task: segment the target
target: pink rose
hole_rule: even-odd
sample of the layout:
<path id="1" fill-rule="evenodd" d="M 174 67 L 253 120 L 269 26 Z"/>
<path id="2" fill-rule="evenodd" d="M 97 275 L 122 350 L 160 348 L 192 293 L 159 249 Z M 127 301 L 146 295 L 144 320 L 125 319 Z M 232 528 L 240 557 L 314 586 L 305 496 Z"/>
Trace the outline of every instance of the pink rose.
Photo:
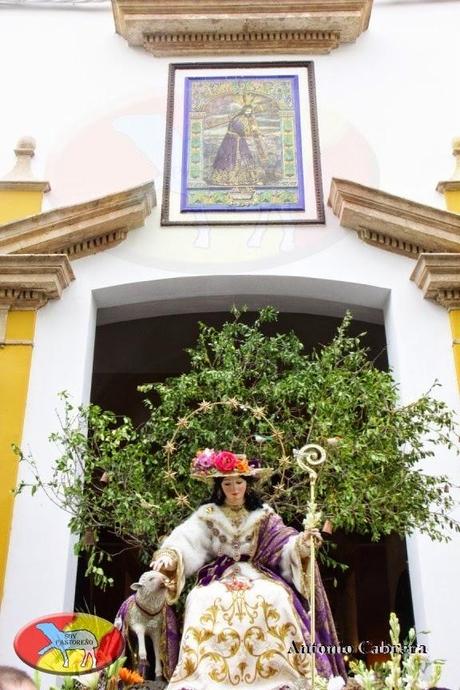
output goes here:
<path id="1" fill-rule="evenodd" d="M 229 451 L 221 451 L 214 456 L 214 464 L 215 468 L 221 472 L 231 472 L 235 469 L 238 462 L 236 455 Z"/>
<path id="2" fill-rule="evenodd" d="M 214 466 L 215 450 L 206 448 L 205 450 L 199 452 L 196 456 L 193 463 L 194 467 L 198 469 L 205 470 L 210 468 Z"/>

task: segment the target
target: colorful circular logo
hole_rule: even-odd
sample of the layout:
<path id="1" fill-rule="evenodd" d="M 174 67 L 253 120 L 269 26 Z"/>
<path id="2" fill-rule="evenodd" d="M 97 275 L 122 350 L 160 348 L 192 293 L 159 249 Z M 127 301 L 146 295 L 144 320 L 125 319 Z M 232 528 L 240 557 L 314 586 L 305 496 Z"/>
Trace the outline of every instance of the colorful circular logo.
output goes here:
<path id="1" fill-rule="evenodd" d="M 77 675 L 98 671 L 111 664 L 122 655 L 124 648 L 123 636 L 113 623 L 94 615 L 83 613 L 61 613 L 38 618 L 20 630 L 14 639 L 14 649 L 19 658 L 28 665 L 42 672 L 67 675 Z"/>

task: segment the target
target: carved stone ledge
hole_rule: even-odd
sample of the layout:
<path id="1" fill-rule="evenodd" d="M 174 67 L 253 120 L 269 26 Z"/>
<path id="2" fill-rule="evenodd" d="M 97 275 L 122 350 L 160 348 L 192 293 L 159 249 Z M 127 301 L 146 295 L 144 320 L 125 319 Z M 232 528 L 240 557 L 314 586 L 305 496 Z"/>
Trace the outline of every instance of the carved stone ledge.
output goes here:
<path id="1" fill-rule="evenodd" d="M 328 204 L 339 219 L 342 226 L 356 231 L 362 240 L 377 247 L 416 259 L 421 253 L 432 252 L 460 252 L 460 215 L 441 210 L 399 197 L 350 181 L 333 178 L 331 186 Z"/>
<path id="2" fill-rule="evenodd" d="M 460 254 L 436 253 L 438 254 L 422 254 L 419 258 L 412 274 L 411 278 L 422 291 L 425 298 L 432 300 L 449 309 L 460 309 Z"/>
<path id="3" fill-rule="evenodd" d="M 103 251 L 116 245 L 125 239 L 129 231 L 142 225 L 156 203 L 154 183 L 150 182 L 139 187 L 73 206 L 54 210 L 1 226 L 0 227 L 0 253 L 9 254 L 53 253 L 60 254 L 65 253 L 72 259 L 78 258 Z"/>
<path id="4" fill-rule="evenodd" d="M 75 277 L 67 255 L 13 255 L 0 255 L 0 309 L 10 308 L 19 309 L 38 309 L 46 304 L 48 300 L 60 298 L 63 291 Z"/>
<path id="5" fill-rule="evenodd" d="M 448 180 L 446 181 L 442 181 L 437 184 L 436 191 L 443 193 L 452 191 L 456 192 L 460 191 L 460 180 Z"/>
<path id="6" fill-rule="evenodd" d="M 217 32 L 149 33 L 144 34 L 144 48 L 155 56 L 173 56 L 179 54 L 215 55 L 216 53 L 235 54 L 275 54 L 281 52 L 291 54 L 326 54 L 330 52 L 340 44 L 340 32 L 336 31 L 260 31 L 221 33 Z M 280 45 L 284 46 L 283 51 L 279 49 Z"/>
<path id="7" fill-rule="evenodd" d="M 25 191 L 40 192 L 45 193 L 50 191 L 50 184 L 46 181 L 32 181 L 10 180 L 0 180 L 0 190 L 15 191 Z"/>
<path id="8" fill-rule="evenodd" d="M 111 0 L 117 32 L 123 36 L 131 46 L 142 46 L 155 55 L 211 55 L 244 53 L 280 54 L 297 54 L 326 53 L 341 44 L 355 41 L 361 33 L 367 29 L 372 8 L 372 0 L 278 0 L 274 2 L 267 0 L 142 0 Z"/>

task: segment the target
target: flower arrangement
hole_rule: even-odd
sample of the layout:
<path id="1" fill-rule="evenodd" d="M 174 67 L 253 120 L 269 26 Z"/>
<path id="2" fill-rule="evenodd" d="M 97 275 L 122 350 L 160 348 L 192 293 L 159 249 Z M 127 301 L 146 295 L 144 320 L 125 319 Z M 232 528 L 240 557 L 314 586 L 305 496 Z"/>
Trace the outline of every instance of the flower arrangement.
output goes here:
<path id="1" fill-rule="evenodd" d="M 426 654 L 417 650 L 411 653 L 403 654 L 403 648 L 400 642 L 400 627 L 398 619 L 395 613 L 390 614 L 390 637 L 393 648 L 398 651 L 393 652 L 389 660 L 369 670 L 363 662 L 351 662 L 350 668 L 354 675 L 355 684 L 363 690 L 425 690 L 436 687 L 441 677 L 443 661 L 437 660 L 431 662 Z M 413 647 L 416 637 L 415 629 L 411 628 L 408 635 L 408 646 Z"/>
<path id="2" fill-rule="evenodd" d="M 256 459 L 248 460 L 245 454 L 236 454 L 227 450 L 223 450 L 217 451 L 213 449 L 206 448 L 203 450 L 199 450 L 192 462 L 192 476 L 199 479 L 205 479 L 222 476 L 240 474 L 252 476 L 256 475 L 261 471 L 260 462 Z"/>
<path id="3" fill-rule="evenodd" d="M 130 670 L 125 667 L 121 667 L 118 672 L 118 677 L 121 682 L 125 685 L 123 686 L 128 686 L 142 683 L 144 680 L 143 676 L 135 671 Z"/>
<path id="4" fill-rule="evenodd" d="M 102 670 L 84 674 L 77 676 L 72 676 L 64 679 L 62 684 L 59 688 L 50 686 L 50 690 L 130 690 L 135 686 L 139 688 L 145 687 L 145 681 L 142 675 L 125 667 L 126 658 L 124 655 Z M 37 670 L 34 675 L 34 683 L 37 690 L 41 690 L 41 675 Z"/>

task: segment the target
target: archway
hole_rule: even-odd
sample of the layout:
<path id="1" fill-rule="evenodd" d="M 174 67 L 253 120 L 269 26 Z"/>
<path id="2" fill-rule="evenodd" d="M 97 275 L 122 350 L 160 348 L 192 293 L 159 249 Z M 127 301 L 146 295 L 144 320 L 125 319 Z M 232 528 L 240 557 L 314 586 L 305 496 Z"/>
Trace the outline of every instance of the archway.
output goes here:
<path id="1" fill-rule="evenodd" d="M 345 310 L 343 303 L 314 296 L 306 289 L 303 296 L 293 294 L 296 280 L 275 279 L 278 288 L 285 287 L 285 294 L 265 292 L 264 279 L 254 276 L 259 294 L 241 289 L 248 278 L 229 277 L 220 278 L 219 290 L 214 290 L 211 279 L 180 279 L 181 288 L 179 297 L 170 290 L 174 281 L 162 281 L 153 301 L 143 300 L 142 287 L 135 300 L 124 294 L 125 304 L 111 304 L 106 293 L 98 320 L 91 395 L 92 401 L 119 414 L 128 414 L 140 423 L 145 414 L 141 395 L 135 390 L 138 384 L 154 381 L 158 382 L 181 373 L 187 369 L 187 358 L 184 349 L 193 345 L 197 335 L 199 320 L 217 326 L 229 318 L 228 310 L 233 303 L 246 304 L 252 309 L 270 303 L 281 309 L 278 323 L 269 327 L 274 331 L 294 331 L 303 342 L 307 351 L 331 340 Z M 362 640 L 379 641 L 387 637 L 388 617 L 391 610 L 397 610 L 406 631 L 413 622 L 405 543 L 395 535 L 376 543 L 357 535 L 347 535 L 339 532 L 332 537 L 337 544 L 336 558 L 350 566 L 345 573 L 322 570 L 342 643 L 356 645 Z M 84 562 L 80 564 L 75 608 L 85 607 L 107 618 L 113 618 L 118 605 L 129 592 L 129 584 L 139 575 L 140 568 L 135 555 L 125 553 L 114 559 L 112 574 L 117 584 L 111 592 L 100 593 L 83 578 Z M 366 332 L 364 340 L 369 350 L 369 355 L 383 370 L 388 367 L 382 309 L 377 307 L 384 302 L 383 290 L 369 289 L 373 299 L 372 306 L 358 307 L 348 302 L 356 316 L 351 331 L 356 334 Z M 108 548 L 119 551 L 119 544 L 107 543 Z M 253 312 L 248 312 L 247 319 L 253 318 Z M 200 289 L 205 295 L 193 294 Z"/>

